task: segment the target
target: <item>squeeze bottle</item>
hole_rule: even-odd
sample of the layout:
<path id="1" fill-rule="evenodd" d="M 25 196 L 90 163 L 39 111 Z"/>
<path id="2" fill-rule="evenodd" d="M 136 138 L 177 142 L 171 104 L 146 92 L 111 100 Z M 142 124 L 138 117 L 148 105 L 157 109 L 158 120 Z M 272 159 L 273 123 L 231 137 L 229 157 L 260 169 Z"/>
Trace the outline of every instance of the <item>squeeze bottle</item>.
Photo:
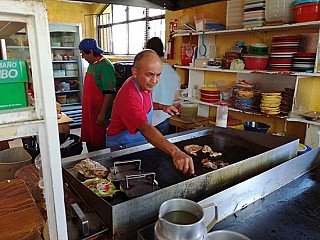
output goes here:
<path id="1" fill-rule="evenodd" d="M 228 104 L 223 102 L 219 104 L 217 108 L 216 123 L 215 125 L 219 127 L 227 127 L 228 110 Z"/>

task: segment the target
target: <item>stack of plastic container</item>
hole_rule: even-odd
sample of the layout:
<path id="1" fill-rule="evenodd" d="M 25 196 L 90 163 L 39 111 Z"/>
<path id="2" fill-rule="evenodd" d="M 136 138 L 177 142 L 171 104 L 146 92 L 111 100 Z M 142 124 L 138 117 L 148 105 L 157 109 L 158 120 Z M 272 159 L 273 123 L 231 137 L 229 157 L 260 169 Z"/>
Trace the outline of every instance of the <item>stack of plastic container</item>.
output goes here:
<path id="1" fill-rule="evenodd" d="M 227 3 L 226 25 L 226 28 L 229 29 L 239 29 L 243 28 L 244 7 L 244 0 L 229 0 Z"/>
<path id="2" fill-rule="evenodd" d="M 266 0 L 265 13 L 265 17 L 266 21 L 271 22 L 278 21 L 284 23 L 288 23 L 293 21 L 293 17 L 292 4 L 293 0 Z"/>
<path id="3" fill-rule="evenodd" d="M 245 0 L 244 3 L 244 17 L 243 24 L 245 28 L 259 27 L 264 25 L 265 21 L 265 0 Z"/>

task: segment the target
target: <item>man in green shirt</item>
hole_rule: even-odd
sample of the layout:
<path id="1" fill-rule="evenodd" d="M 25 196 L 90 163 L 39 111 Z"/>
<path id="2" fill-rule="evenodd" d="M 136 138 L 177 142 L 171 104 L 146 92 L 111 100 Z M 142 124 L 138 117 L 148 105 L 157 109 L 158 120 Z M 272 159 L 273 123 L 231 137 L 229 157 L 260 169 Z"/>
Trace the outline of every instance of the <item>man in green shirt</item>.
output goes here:
<path id="1" fill-rule="evenodd" d="M 82 99 L 82 114 L 81 137 L 82 141 L 86 142 L 87 148 L 89 152 L 99 150 L 105 148 L 106 144 L 106 127 L 108 126 L 112 108 L 112 105 L 116 91 L 116 82 L 114 74 L 115 69 L 112 63 L 106 58 L 102 54 L 104 51 L 99 47 L 94 39 L 90 38 L 87 38 L 80 41 L 79 48 L 81 55 L 89 64 L 84 81 Z"/>

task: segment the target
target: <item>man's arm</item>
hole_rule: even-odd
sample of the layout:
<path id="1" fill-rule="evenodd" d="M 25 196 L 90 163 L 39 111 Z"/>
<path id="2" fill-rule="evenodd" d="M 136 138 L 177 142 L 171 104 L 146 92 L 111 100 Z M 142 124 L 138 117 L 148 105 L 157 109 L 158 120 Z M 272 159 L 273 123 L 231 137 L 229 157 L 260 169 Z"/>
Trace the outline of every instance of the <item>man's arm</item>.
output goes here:
<path id="1" fill-rule="evenodd" d="M 184 173 L 184 174 L 189 173 L 190 175 L 194 174 L 194 167 L 192 158 L 188 155 L 182 151 L 176 146 L 168 141 L 158 130 L 149 123 L 145 122 L 138 127 L 138 129 L 141 133 L 147 140 L 147 141 L 153 145 L 171 156 L 173 160 L 173 162 L 176 168 Z"/>
<path id="2" fill-rule="evenodd" d="M 104 97 L 102 105 L 100 109 L 100 111 L 98 117 L 96 121 L 97 125 L 104 125 L 105 123 L 106 114 L 107 110 L 110 105 L 111 103 L 112 105 L 113 98 L 113 94 L 104 94 Z"/>

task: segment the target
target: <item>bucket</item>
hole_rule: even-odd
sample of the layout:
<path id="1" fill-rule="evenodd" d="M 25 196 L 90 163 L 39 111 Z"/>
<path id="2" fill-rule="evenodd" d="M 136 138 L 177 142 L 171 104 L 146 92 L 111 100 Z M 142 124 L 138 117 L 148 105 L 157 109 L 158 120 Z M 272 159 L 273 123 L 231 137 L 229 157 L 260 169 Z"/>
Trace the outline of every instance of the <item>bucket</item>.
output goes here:
<path id="1" fill-rule="evenodd" d="M 22 147 L 14 147 L 16 148 L 5 149 L 7 150 L 0 151 L 0 181 L 3 181 L 9 179 L 14 179 L 14 176 L 17 170 L 21 169 L 23 167 L 32 163 L 32 158 L 30 154 Z"/>

